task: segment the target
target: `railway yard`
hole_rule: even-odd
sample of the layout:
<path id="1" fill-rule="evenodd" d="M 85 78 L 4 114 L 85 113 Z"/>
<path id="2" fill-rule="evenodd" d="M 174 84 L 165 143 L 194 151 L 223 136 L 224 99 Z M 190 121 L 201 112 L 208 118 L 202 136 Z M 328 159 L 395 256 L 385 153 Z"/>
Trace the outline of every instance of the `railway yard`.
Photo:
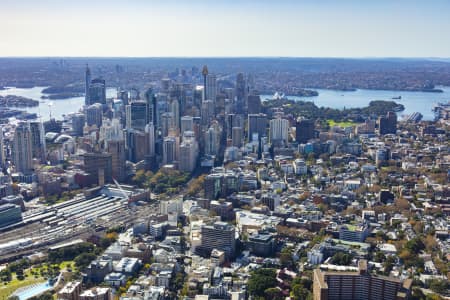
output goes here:
<path id="1" fill-rule="evenodd" d="M 0 261 L 7 261 L 11 259 L 46 249 L 56 244 L 77 238 L 85 238 L 95 233 L 100 233 L 109 227 L 121 225 L 131 226 L 135 220 L 142 218 L 158 211 L 158 205 L 145 202 L 130 202 L 128 197 L 124 194 L 114 192 L 87 198 L 84 194 L 77 195 L 73 199 L 53 205 L 44 207 L 23 213 L 23 220 L 19 223 L 14 224 L 0 230 Z"/>

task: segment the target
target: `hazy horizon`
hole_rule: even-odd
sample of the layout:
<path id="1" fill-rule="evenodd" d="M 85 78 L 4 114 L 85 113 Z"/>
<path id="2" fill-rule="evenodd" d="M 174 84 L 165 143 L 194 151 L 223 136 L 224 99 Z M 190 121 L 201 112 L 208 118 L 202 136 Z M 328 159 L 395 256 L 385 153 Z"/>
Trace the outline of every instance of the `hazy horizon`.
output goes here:
<path id="1" fill-rule="evenodd" d="M 292 0 L 269 1 L 265 0 L 220 0 L 216 1 L 194 0 L 188 2 L 177 0 L 160 1 L 156 0 L 133 0 L 125 2 L 118 0 L 82 0 L 73 2 L 50 0 L 37 1 L 27 0 L 4 0 L 2 4 L 0 34 L 1 38 L 0 57 L 234 57 L 371 58 L 450 58 L 450 41 L 444 37 L 450 36 L 450 2 L 443 0 L 426 1 L 384 0 L 368 3 L 355 0 L 332 1 Z"/>

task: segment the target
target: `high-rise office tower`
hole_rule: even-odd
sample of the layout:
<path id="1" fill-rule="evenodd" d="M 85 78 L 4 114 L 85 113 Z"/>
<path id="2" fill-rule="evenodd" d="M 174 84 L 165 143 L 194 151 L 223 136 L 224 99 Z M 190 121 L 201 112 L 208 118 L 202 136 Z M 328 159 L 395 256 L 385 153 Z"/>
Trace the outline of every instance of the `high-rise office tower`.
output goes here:
<path id="1" fill-rule="evenodd" d="M 219 126 L 210 126 L 207 131 L 206 129 L 204 140 L 205 146 L 204 153 L 207 155 L 217 155 L 219 151 L 220 143 L 220 131 L 218 127 Z"/>
<path id="2" fill-rule="evenodd" d="M 207 125 L 208 123 L 214 119 L 215 113 L 214 102 L 211 100 L 206 100 L 202 102 L 201 113 L 202 124 Z"/>
<path id="3" fill-rule="evenodd" d="M 288 142 L 288 136 L 289 124 L 288 120 L 279 118 L 277 118 L 270 120 L 269 140 L 270 139 L 271 144 L 279 144 L 286 145 Z"/>
<path id="4" fill-rule="evenodd" d="M 129 95 L 128 91 L 124 90 L 119 90 L 117 93 L 117 98 L 121 100 L 123 105 L 128 105 L 129 103 Z"/>
<path id="5" fill-rule="evenodd" d="M 126 176 L 126 153 L 125 140 L 121 124 L 119 119 L 111 119 L 113 120 L 105 119 L 105 120 L 100 128 L 100 136 L 99 140 L 105 143 L 104 149 L 111 155 L 112 173 L 113 178 L 119 181 L 123 181 Z"/>
<path id="6" fill-rule="evenodd" d="M 161 114 L 160 118 L 161 122 L 161 133 L 162 137 L 164 137 L 168 136 L 171 129 L 175 127 L 174 117 L 172 112 L 168 112 Z"/>
<path id="7" fill-rule="evenodd" d="M 83 136 L 83 130 L 85 123 L 85 119 L 86 121 L 85 115 L 80 113 L 76 113 L 76 114 L 72 116 L 72 134 L 75 136 Z"/>
<path id="8" fill-rule="evenodd" d="M 149 169 L 154 169 L 157 167 L 156 162 L 156 131 L 155 127 L 153 123 L 148 123 L 150 124 L 147 124 L 145 129 L 145 133 L 147 137 L 147 141 L 148 149 L 146 157 L 146 168 Z"/>
<path id="9" fill-rule="evenodd" d="M 156 143 L 155 136 L 155 128 L 153 124 L 154 123 L 151 123 L 147 124 L 145 131 L 148 136 L 148 155 L 152 157 L 156 156 L 155 155 L 155 141 Z"/>
<path id="10" fill-rule="evenodd" d="M 89 85 L 89 97 L 87 105 L 90 105 L 96 103 L 106 104 L 106 85 L 105 80 L 98 78 L 96 78 L 91 81 Z"/>
<path id="11" fill-rule="evenodd" d="M 112 177 L 119 181 L 123 181 L 126 177 L 126 158 L 125 139 L 119 140 L 111 140 L 107 141 L 106 151 L 111 155 L 111 159 Z"/>
<path id="12" fill-rule="evenodd" d="M 193 97 L 193 105 L 199 107 L 201 106 L 202 101 L 204 101 L 204 87 L 200 85 L 196 85 L 193 91 L 192 99 Z"/>
<path id="13" fill-rule="evenodd" d="M 165 93 L 166 92 L 168 92 L 171 86 L 171 79 L 169 78 L 164 78 L 162 79 L 161 80 L 161 91 Z"/>
<path id="14" fill-rule="evenodd" d="M 235 93 L 236 97 L 236 111 L 239 113 L 244 113 L 246 110 L 246 99 L 247 95 L 246 90 L 246 85 L 244 75 L 243 73 L 239 73 L 238 75 L 237 73 L 236 84 L 236 89 Z"/>
<path id="15" fill-rule="evenodd" d="M 128 160 L 132 162 L 136 163 L 145 159 L 148 154 L 148 139 L 147 134 L 143 131 L 131 129 L 125 129 L 126 141 L 126 147 Z"/>
<path id="16" fill-rule="evenodd" d="M 29 123 L 30 128 L 31 132 L 32 144 L 32 153 L 33 157 L 39 159 L 43 163 L 46 159 L 46 148 L 45 133 L 43 123 L 39 121 L 34 121 Z"/>
<path id="17" fill-rule="evenodd" d="M 180 126 L 180 108 L 178 99 L 174 98 L 176 99 L 172 99 L 169 105 L 169 111 L 172 113 L 173 117 L 173 128 L 176 128 L 174 129 L 179 130 Z"/>
<path id="18" fill-rule="evenodd" d="M 315 136 L 315 124 L 314 120 L 309 119 L 305 119 L 299 118 L 296 123 L 296 142 L 299 143 L 307 143 L 308 141 L 309 140 L 314 138 Z"/>
<path id="19" fill-rule="evenodd" d="M 91 82 L 91 72 L 88 65 L 86 65 L 85 76 L 85 105 L 90 105 L 89 94 L 89 86 Z"/>
<path id="20" fill-rule="evenodd" d="M 201 227 L 201 246 L 197 247 L 199 253 L 206 256 L 210 255 L 213 249 L 224 251 L 227 259 L 232 259 L 235 254 L 236 245 L 235 234 L 235 230 L 234 226 L 229 224 L 225 222 L 217 222 L 212 225 L 205 225 Z"/>
<path id="21" fill-rule="evenodd" d="M 16 171 L 21 172 L 25 174 L 29 174 L 32 170 L 32 136 L 29 124 L 25 123 L 20 123 L 15 129 L 14 133 L 12 149 L 12 159 L 16 169 Z"/>
<path id="22" fill-rule="evenodd" d="M 3 129 L 0 125 L 0 171 L 5 165 L 5 157 L 4 142 Z"/>
<path id="23" fill-rule="evenodd" d="M 379 129 L 379 133 L 380 135 L 389 134 L 395 134 L 397 129 L 397 117 L 395 112 L 388 112 L 386 116 L 380 116 L 378 120 Z"/>
<path id="24" fill-rule="evenodd" d="M 254 92 L 255 90 L 255 79 L 253 75 L 252 74 L 248 74 L 247 77 L 246 85 L 247 87 L 247 93 L 249 94 Z"/>
<path id="25" fill-rule="evenodd" d="M 147 107 L 147 122 L 145 123 L 152 123 L 156 126 L 157 126 L 156 119 L 155 115 L 156 115 L 157 108 L 156 105 L 157 105 L 156 101 L 156 97 L 151 88 L 148 88 L 145 94 L 145 99 Z"/>
<path id="26" fill-rule="evenodd" d="M 172 164 L 178 161 L 178 154 L 177 156 L 178 149 L 178 145 L 177 140 L 175 137 L 169 136 L 171 137 L 165 137 L 163 141 L 163 165 L 168 164 Z"/>
<path id="27" fill-rule="evenodd" d="M 144 131 L 147 124 L 147 103 L 144 101 L 135 101 L 130 104 L 126 106 L 126 128 L 128 129 L 132 129 Z"/>
<path id="28" fill-rule="evenodd" d="M 106 119 L 104 120 L 102 125 L 100 128 L 99 140 L 101 141 L 120 140 L 124 140 L 124 137 L 122 125 L 119 119 L 115 118 L 111 119 L 112 120 Z"/>
<path id="29" fill-rule="evenodd" d="M 263 137 L 267 135 L 266 133 L 267 127 L 267 115 L 265 114 L 249 114 L 248 117 L 248 139 L 249 141 L 253 141 L 256 136 L 258 141 L 259 140 Z"/>
<path id="30" fill-rule="evenodd" d="M 251 94 L 247 96 L 248 108 L 248 114 L 256 114 L 261 113 L 261 100 L 259 95 Z"/>
<path id="31" fill-rule="evenodd" d="M 100 186 L 105 185 L 103 184 L 112 182 L 112 155 L 108 153 L 83 153 L 84 164 L 84 168 L 83 166 L 84 171 L 91 175 L 93 179 L 94 183 Z"/>
<path id="32" fill-rule="evenodd" d="M 226 126 L 227 134 L 227 138 L 231 138 L 232 136 L 232 129 L 233 127 L 237 127 L 244 128 L 244 119 L 243 115 L 235 114 L 227 114 L 225 122 Z"/>
<path id="33" fill-rule="evenodd" d="M 214 102 L 216 101 L 217 91 L 217 82 L 216 75 L 212 74 L 207 74 L 206 79 L 206 91 L 205 89 L 206 98 L 207 100 L 211 100 Z"/>
<path id="34" fill-rule="evenodd" d="M 194 118 L 191 116 L 185 116 L 181 117 L 181 134 L 182 134 L 186 131 L 194 131 Z"/>
<path id="35" fill-rule="evenodd" d="M 102 105 L 99 103 L 95 103 L 91 105 L 86 109 L 86 122 L 88 126 L 91 126 L 96 125 L 98 129 L 102 124 Z"/>
<path id="36" fill-rule="evenodd" d="M 243 129 L 240 127 L 233 127 L 232 130 L 232 146 L 240 148 L 242 146 L 243 138 Z"/>
<path id="37" fill-rule="evenodd" d="M 198 144 L 196 140 L 194 132 L 190 131 L 185 131 L 183 135 L 183 140 L 180 146 L 180 150 L 179 152 L 180 156 L 179 165 L 179 170 L 185 172 L 191 172 L 195 169 L 198 155 Z"/>

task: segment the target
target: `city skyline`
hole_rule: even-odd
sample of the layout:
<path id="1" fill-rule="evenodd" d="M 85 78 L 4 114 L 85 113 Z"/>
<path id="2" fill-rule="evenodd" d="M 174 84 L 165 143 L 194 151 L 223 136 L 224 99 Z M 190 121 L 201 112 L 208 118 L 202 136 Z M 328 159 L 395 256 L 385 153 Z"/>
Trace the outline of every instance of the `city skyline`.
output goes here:
<path id="1" fill-rule="evenodd" d="M 0 50 L 0 56 L 123 57 L 350 57 L 356 58 L 371 57 L 433 57 L 450 58 L 450 41 L 441 38 L 450 34 L 450 21 L 447 17 L 450 5 L 447 1 L 436 0 L 426 4 L 419 1 L 380 1 L 362 4 L 354 0 L 338 1 L 293 1 L 285 0 L 276 2 L 247 0 L 243 1 L 217 1 L 210 3 L 203 0 L 197 0 L 187 3 L 179 1 L 142 1 L 136 0 L 125 3 L 118 1 L 81 1 L 70 3 L 47 0 L 38 2 L 25 0 L 21 1 L 3 1 L 1 17 L 3 24 L 0 28 L 3 44 Z"/>

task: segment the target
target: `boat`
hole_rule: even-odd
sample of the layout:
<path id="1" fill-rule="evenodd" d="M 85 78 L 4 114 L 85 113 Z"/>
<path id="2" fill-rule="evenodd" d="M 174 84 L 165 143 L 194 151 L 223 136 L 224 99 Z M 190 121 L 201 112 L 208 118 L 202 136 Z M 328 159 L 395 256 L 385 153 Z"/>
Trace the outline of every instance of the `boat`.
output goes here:
<path id="1" fill-rule="evenodd" d="M 400 96 L 396 96 L 398 97 L 392 97 L 391 99 L 395 100 L 399 100 L 403 98 Z"/>

